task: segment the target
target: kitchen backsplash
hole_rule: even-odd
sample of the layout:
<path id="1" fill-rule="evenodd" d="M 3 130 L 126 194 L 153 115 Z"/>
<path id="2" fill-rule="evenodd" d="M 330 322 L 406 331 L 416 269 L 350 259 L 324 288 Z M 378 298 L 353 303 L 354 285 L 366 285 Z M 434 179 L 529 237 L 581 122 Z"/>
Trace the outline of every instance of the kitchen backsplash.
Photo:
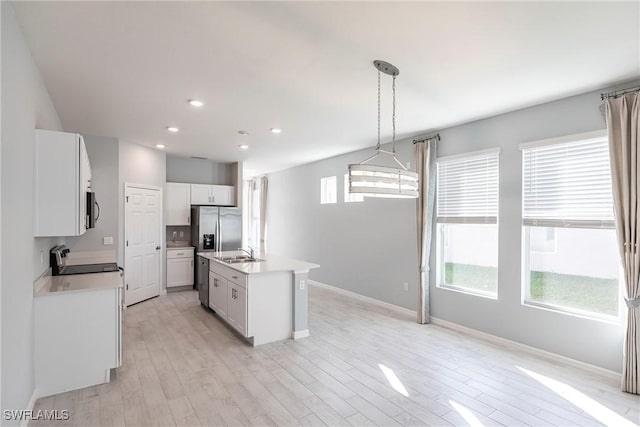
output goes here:
<path id="1" fill-rule="evenodd" d="M 191 239 L 191 226 L 166 226 L 166 237 L 167 241 L 186 241 L 190 243 Z M 175 232 L 175 237 L 173 236 Z"/>

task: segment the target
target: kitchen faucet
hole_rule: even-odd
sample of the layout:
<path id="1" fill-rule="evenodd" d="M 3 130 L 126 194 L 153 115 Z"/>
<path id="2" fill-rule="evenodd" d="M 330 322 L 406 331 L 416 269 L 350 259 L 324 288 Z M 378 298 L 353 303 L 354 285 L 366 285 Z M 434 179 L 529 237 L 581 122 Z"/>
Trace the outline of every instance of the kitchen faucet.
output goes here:
<path id="1" fill-rule="evenodd" d="M 243 248 L 238 248 L 238 250 L 242 251 L 249 255 L 251 257 L 249 258 L 254 258 L 254 250 L 251 246 L 247 246 L 249 249 L 249 251 Z"/>

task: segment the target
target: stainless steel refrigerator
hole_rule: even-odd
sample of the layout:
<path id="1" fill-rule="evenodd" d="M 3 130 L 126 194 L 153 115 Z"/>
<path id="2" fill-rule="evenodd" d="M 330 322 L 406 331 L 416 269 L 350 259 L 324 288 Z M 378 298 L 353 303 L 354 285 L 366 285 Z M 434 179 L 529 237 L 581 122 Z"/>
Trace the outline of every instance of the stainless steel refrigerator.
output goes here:
<path id="1" fill-rule="evenodd" d="M 225 251 L 236 250 L 242 246 L 242 210 L 238 208 L 203 206 L 193 206 L 191 209 L 192 216 L 191 237 L 192 245 L 196 246 L 196 252 L 211 251 Z"/>

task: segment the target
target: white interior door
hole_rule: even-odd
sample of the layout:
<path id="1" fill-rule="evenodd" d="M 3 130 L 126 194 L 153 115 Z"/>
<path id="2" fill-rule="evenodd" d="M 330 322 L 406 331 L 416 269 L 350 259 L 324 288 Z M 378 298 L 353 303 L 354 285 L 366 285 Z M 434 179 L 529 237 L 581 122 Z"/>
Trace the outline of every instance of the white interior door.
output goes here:
<path id="1" fill-rule="evenodd" d="M 161 189 L 141 188 L 130 186 L 125 186 L 125 302 L 127 306 L 159 295 L 160 290 L 161 248 Z"/>

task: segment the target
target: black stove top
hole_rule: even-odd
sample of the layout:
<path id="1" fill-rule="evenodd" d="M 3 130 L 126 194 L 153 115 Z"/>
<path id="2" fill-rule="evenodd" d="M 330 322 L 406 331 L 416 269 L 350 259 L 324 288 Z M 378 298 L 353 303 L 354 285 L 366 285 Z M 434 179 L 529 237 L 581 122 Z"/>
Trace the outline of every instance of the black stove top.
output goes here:
<path id="1" fill-rule="evenodd" d="M 117 263 L 113 262 L 111 263 L 90 264 L 80 265 L 73 265 L 65 266 L 60 268 L 59 275 L 85 274 L 94 273 L 98 273 L 111 272 L 118 271 Z"/>

